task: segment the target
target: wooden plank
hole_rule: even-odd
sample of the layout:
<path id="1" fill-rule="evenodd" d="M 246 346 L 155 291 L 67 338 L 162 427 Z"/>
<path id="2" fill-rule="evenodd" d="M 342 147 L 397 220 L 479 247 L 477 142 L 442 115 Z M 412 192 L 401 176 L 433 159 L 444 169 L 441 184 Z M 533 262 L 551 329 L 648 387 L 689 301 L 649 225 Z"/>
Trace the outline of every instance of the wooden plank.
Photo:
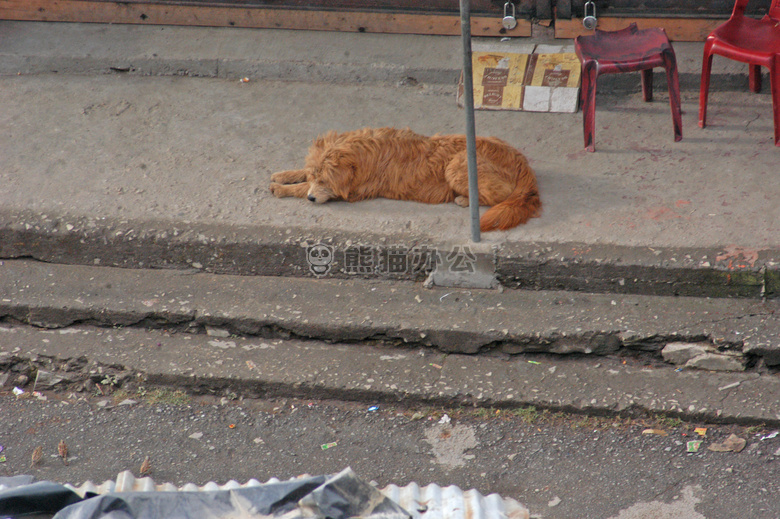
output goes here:
<path id="1" fill-rule="evenodd" d="M 625 17 L 604 17 L 598 16 L 598 29 L 612 31 L 624 28 L 635 21 L 639 28 L 664 27 L 671 41 L 704 41 L 709 33 L 727 20 L 725 19 L 667 18 Z M 569 39 L 581 35 L 593 34 L 593 32 L 585 30 L 582 24 L 582 20 L 578 18 L 573 18 L 569 20 L 559 19 L 555 20 L 555 37 Z"/>
<path id="2" fill-rule="evenodd" d="M 288 9 L 292 10 L 307 9 L 311 10 L 370 11 L 435 13 L 440 14 L 459 14 L 459 3 L 451 0 L 302 0 L 123 0 L 124 3 L 154 3 L 174 6 L 191 5 L 197 5 L 213 7 L 220 6 L 224 7 Z M 503 0 L 471 0 L 470 5 L 471 13 L 477 15 L 485 14 L 498 16 L 503 10 Z M 115 2 L 119 0 L 91 0 L 97 2 Z"/>
<path id="3" fill-rule="evenodd" d="M 646 17 L 681 18 L 685 17 L 696 18 L 711 18 L 728 17 L 733 10 L 734 0 L 694 0 L 690 1 L 670 0 L 595 0 L 598 16 L 611 17 Z M 751 16 L 760 17 L 767 13 L 769 1 L 757 0 L 752 0 L 748 2 L 746 13 Z M 571 0 L 573 17 L 583 17 L 585 0 Z"/>
<path id="4" fill-rule="evenodd" d="M 168 5 L 160 3 L 136 3 L 113 1 L 69 0 L 0 0 L 0 20 L 115 23 L 256 28 L 298 29 L 350 32 L 449 35 L 460 35 L 460 16 L 448 15 L 369 12 L 354 11 L 350 12 L 331 11 L 225 7 L 197 5 Z M 503 28 L 500 17 L 488 17 L 472 16 L 472 32 L 473 36 L 502 36 L 527 37 L 531 35 L 531 23 L 519 18 L 516 29 L 508 30 Z"/>

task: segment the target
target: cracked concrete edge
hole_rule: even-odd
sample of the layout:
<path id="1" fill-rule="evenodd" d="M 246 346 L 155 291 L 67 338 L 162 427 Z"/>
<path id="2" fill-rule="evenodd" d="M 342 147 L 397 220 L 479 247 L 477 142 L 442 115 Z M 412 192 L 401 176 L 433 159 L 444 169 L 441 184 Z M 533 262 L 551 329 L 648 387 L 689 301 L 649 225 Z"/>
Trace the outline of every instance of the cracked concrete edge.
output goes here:
<path id="1" fill-rule="evenodd" d="M 184 388 L 191 393 L 244 398 L 333 398 L 376 404 L 399 404 L 411 407 L 433 405 L 512 409 L 533 408 L 594 416 L 663 416 L 698 422 L 780 426 L 780 414 L 774 404 L 780 396 L 780 378 L 752 373 L 708 373 L 691 370 L 677 372 L 670 368 L 652 368 L 603 358 L 597 364 L 542 358 L 529 362 L 525 356 L 506 359 L 480 356 L 450 355 L 423 349 L 394 350 L 363 345 L 335 345 L 322 342 L 229 337 L 221 340 L 202 335 L 176 334 L 131 329 L 111 330 L 80 328 L 61 330 L 38 330 L 0 325 L 0 334 L 20 345 L 0 349 L 0 367 L 8 369 L 16 364 L 15 373 L 22 373 L 25 362 L 30 375 L 40 370 L 49 370 L 72 384 L 79 382 L 66 365 L 76 359 L 88 368 L 80 377 L 102 377 L 122 371 L 132 373 L 128 391 L 139 385 Z"/>
<path id="2" fill-rule="evenodd" d="M 28 75 L 58 73 L 78 75 L 125 74 L 147 76 L 180 76 L 210 78 L 282 81 L 299 81 L 341 84 L 363 83 L 406 84 L 411 81 L 417 84 L 438 85 L 457 85 L 461 69 L 444 66 L 420 66 L 391 63 L 341 63 L 312 61 L 299 59 L 290 61 L 217 58 L 211 59 L 183 58 L 104 58 L 88 56 L 63 56 L 51 57 L 0 53 L 0 76 Z M 712 83 L 717 89 L 734 90 L 742 88 L 748 73 L 712 73 Z M 613 76 L 604 80 L 604 88 L 610 88 L 613 93 L 636 90 L 636 82 L 621 76 Z M 698 87 L 700 76 L 699 71 L 679 74 L 681 88 L 690 90 Z"/>
<path id="3" fill-rule="evenodd" d="M 30 261 L 0 261 L 0 321 L 17 322 L 45 328 L 60 328 L 81 324 L 109 327 L 132 327 L 204 332 L 209 327 L 220 327 L 241 336 L 312 339 L 339 342 L 365 342 L 433 348 L 439 351 L 472 354 L 494 352 L 510 355 L 531 353 L 603 356 L 624 353 L 661 359 L 661 350 L 671 341 L 710 344 L 725 354 L 736 353 L 752 367 L 759 361 L 770 367 L 780 365 L 780 341 L 774 315 L 777 304 L 743 300 L 601 295 L 572 296 L 559 292 L 475 292 L 465 289 L 426 290 L 417 283 L 355 280 L 230 276 L 163 270 L 138 270 L 44 264 Z"/>
<path id="4" fill-rule="evenodd" d="M 123 73 L 146 75 L 183 75 L 197 77 L 241 78 L 292 81 L 319 81 L 343 83 L 366 82 L 402 82 L 410 79 L 423 84 L 457 84 L 462 64 L 460 54 L 452 49 L 460 49 L 460 38 L 424 35 L 365 34 L 319 31 L 159 26 L 15 21 L 1 20 L 5 37 L 0 54 L 0 75 L 56 73 L 85 74 Z M 702 43 L 675 42 L 681 87 L 699 87 Z M 713 87 L 737 88 L 742 86 L 747 74 L 744 67 L 716 60 L 713 70 Z M 605 86 L 635 90 L 639 84 L 635 81 L 625 81 L 624 75 L 605 76 Z M 545 41 L 520 38 L 506 44 L 509 50 L 516 41 L 533 45 Z M 487 41 L 494 46 L 498 41 L 494 38 L 476 38 L 474 42 Z M 572 40 L 555 40 L 556 47 Z"/>
<path id="5" fill-rule="evenodd" d="M 327 277 L 352 278 L 362 275 L 345 269 L 346 252 L 357 246 L 367 246 L 379 255 L 377 268 L 362 276 L 373 279 L 424 280 L 432 270 L 431 254 L 469 250 L 480 267 L 478 274 L 492 278 L 506 288 L 579 291 L 597 293 L 723 297 L 770 298 L 780 296 L 780 250 L 654 248 L 572 243 L 512 243 L 490 244 L 458 243 L 410 233 L 387 235 L 345 232 L 340 230 L 199 224 L 194 222 L 140 221 L 112 221 L 108 219 L 0 211 L 0 258 L 33 258 L 43 262 L 136 268 L 191 269 L 217 274 L 314 277 L 307 260 L 307 247 L 320 243 L 331 248 L 335 258 L 327 272 Z M 404 249 L 406 269 L 391 272 L 381 268 L 382 255 L 399 246 Z"/>
<path id="6" fill-rule="evenodd" d="M 497 258 L 497 276 L 502 285 L 511 288 L 527 288 L 554 289 L 603 293 L 688 296 L 698 297 L 737 297 L 772 298 L 780 294 L 780 251 L 725 248 L 665 248 L 645 246 L 634 247 L 577 243 L 512 243 L 502 245 Z"/>
<path id="7" fill-rule="evenodd" d="M 341 84 L 362 83 L 396 83 L 413 78 L 417 83 L 451 85 L 458 83 L 459 71 L 446 68 L 403 66 L 392 64 L 378 64 L 370 66 L 350 63 L 325 63 L 303 60 L 281 62 L 276 60 L 220 59 L 189 59 L 185 58 L 167 59 L 141 57 L 132 59 L 111 59 L 87 56 L 81 57 L 49 57 L 6 55 L 0 54 L 0 76 L 64 73 L 76 75 L 126 74 L 146 76 L 180 76 L 210 78 L 282 81 L 303 81 Z"/>
<path id="8" fill-rule="evenodd" d="M 410 80 L 420 84 L 437 85 L 457 85 L 460 75 L 460 69 L 445 67 L 433 67 L 407 66 L 389 63 L 368 65 L 357 63 L 327 63 L 303 60 L 281 62 L 277 60 L 158 58 L 111 59 L 87 56 L 81 57 L 54 57 L 24 56 L 0 53 L 0 76 L 27 75 L 62 73 L 77 75 L 126 74 L 146 76 L 179 76 L 230 79 L 248 79 L 252 81 L 302 81 L 340 84 L 367 83 L 404 84 Z M 712 75 L 712 83 L 719 89 L 735 90 L 742 87 L 747 74 L 724 73 Z M 619 76 L 606 79 L 605 85 L 616 91 L 632 91 L 636 89 L 635 81 Z M 698 88 L 700 72 L 680 73 L 679 80 L 682 89 Z"/>

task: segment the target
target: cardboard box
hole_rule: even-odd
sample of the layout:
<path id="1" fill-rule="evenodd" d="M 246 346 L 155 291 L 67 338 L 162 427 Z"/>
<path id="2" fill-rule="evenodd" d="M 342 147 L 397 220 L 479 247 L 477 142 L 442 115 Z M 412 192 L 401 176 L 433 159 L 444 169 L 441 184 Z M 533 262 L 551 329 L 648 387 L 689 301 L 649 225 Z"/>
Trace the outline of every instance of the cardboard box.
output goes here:
<path id="1" fill-rule="evenodd" d="M 475 44 L 472 48 L 472 61 L 474 88 L 474 104 L 476 109 L 501 110 L 518 110 L 544 112 L 576 112 L 578 108 L 580 81 L 580 62 L 570 46 L 520 44 L 511 45 L 497 44 Z M 463 106 L 464 86 L 462 74 L 457 97 L 458 106 Z"/>
<path id="2" fill-rule="evenodd" d="M 567 48 L 546 48 L 540 45 L 530 57 L 525 82 L 523 110 L 527 111 L 550 112 L 562 112 L 573 113 L 577 111 L 579 98 L 581 74 L 581 63 L 574 52 L 566 52 Z"/>

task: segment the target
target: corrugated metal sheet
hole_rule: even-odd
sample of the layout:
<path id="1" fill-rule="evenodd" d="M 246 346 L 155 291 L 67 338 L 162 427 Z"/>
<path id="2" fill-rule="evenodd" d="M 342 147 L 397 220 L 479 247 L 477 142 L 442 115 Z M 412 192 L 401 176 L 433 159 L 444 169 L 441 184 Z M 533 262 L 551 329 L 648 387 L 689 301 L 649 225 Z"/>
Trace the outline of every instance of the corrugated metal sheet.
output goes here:
<path id="1" fill-rule="evenodd" d="M 517 501 L 494 494 L 484 496 L 475 489 L 464 491 L 456 486 L 443 487 L 433 484 L 421 487 L 414 482 L 402 487 L 391 485 L 379 490 L 409 512 L 414 519 L 529 519 L 529 511 Z M 200 487 L 191 483 L 178 487 L 170 483 L 157 484 L 151 477 L 137 478 L 128 470 L 119 474 L 115 481 L 108 481 L 98 484 L 88 481 L 78 487 L 64 485 L 83 497 L 86 493 L 101 494 L 116 492 L 147 491 L 204 491 L 227 490 L 243 487 L 259 486 L 263 484 L 254 478 L 243 484 L 232 480 L 222 485 L 210 482 Z M 272 478 L 265 483 L 277 483 L 281 480 Z"/>
<path id="2" fill-rule="evenodd" d="M 64 485 L 82 497 L 89 493 L 98 495 L 115 492 L 158 491 L 162 492 L 177 491 L 205 491 L 228 490 L 244 487 L 250 487 L 259 486 L 263 484 L 254 478 L 243 484 L 231 480 L 222 485 L 210 482 L 200 487 L 190 482 L 181 487 L 177 487 L 170 483 L 157 483 L 150 477 L 137 478 L 129 471 L 124 471 L 118 475 L 116 480 L 109 480 L 98 484 L 88 481 L 77 487 L 68 484 Z M 277 483 L 281 481 L 276 478 L 271 478 L 265 483 Z"/>
<path id="3" fill-rule="evenodd" d="M 397 503 L 411 514 L 414 519 L 529 519 L 529 511 L 515 500 L 508 498 L 503 498 L 497 494 L 483 495 L 474 489 L 463 491 L 456 486 L 448 486 L 443 488 L 435 484 L 431 484 L 421 488 L 414 482 L 404 487 L 390 485 L 380 490 L 388 497 Z"/>

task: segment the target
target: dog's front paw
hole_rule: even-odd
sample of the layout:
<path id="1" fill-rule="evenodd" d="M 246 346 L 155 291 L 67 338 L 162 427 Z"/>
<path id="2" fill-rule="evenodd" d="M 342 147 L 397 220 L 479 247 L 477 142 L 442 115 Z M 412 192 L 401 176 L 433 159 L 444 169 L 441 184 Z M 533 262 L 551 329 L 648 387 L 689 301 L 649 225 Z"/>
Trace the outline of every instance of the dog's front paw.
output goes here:
<path id="1" fill-rule="evenodd" d="M 286 171 L 283 171 L 272 174 L 271 181 L 276 183 L 283 184 L 295 184 L 303 182 L 306 180 L 306 170 L 290 170 Z"/>
<path id="2" fill-rule="evenodd" d="M 454 203 L 461 207 L 469 207 L 469 198 L 465 196 L 458 196 L 454 198 Z"/>
<path id="3" fill-rule="evenodd" d="M 269 187 L 270 190 L 272 194 L 278 198 L 281 198 L 285 196 L 284 191 L 284 186 L 281 184 L 274 182 L 272 182 Z"/>

